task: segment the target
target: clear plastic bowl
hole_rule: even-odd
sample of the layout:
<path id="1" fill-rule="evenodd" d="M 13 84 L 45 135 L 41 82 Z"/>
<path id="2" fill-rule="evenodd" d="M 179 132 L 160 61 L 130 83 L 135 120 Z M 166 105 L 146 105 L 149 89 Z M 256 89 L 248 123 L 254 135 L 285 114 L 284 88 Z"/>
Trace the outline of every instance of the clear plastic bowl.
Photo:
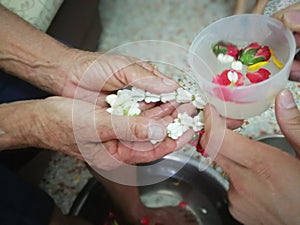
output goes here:
<path id="1" fill-rule="evenodd" d="M 296 50 L 296 46 L 295 39 L 292 32 L 283 25 L 280 21 L 268 16 L 256 14 L 242 14 L 223 18 L 215 22 L 208 26 L 199 33 L 194 40 L 189 50 L 188 60 L 191 68 L 191 73 L 194 78 L 208 99 L 208 102 L 215 106 L 218 112 L 225 117 L 239 119 L 244 119 L 258 115 L 270 107 L 273 102 L 275 97 L 280 91 L 286 87 L 288 80 L 290 70 Z M 225 69 L 223 64 L 218 61 L 212 50 L 211 46 L 221 40 L 228 41 L 240 47 L 245 47 L 249 44 L 254 42 L 268 46 L 274 51 L 275 55 L 285 66 L 280 70 L 271 62 L 267 65 L 274 68 L 268 68 L 272 73 L 270 78 L 259 83 L 248 85 L 235 87 L 223 86 L 213 83 L 212 80 L 215 75 L 220 73 Z M 272 70 L 279 70 L 273 73 Z M 226 93 L 226 98 L 222 95 Z M 230 65 L 226 69 L 230 69 Z"/>

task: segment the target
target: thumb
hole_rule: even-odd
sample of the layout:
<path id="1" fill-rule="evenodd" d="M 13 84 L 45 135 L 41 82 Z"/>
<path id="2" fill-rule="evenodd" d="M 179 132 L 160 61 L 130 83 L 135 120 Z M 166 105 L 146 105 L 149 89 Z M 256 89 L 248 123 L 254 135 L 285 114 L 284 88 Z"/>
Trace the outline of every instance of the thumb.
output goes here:
<path id="1" fill-rule="evenodd" d="M 297 153 L 300 154 L 300 141 L 299 137 L 300 135 L 300 113 L 296 105 L 291 92 L 287 90 L 284 90 L 276 97 L 275 106 L 276 117 L 282 132 L 285 136 L 288 141 Z"/>
<path id="2" fill-rule="evenodd" d="M 166 126 L 162 120 L 143 117 L 142 116 L 134 117 L 119 116 L 111 115 L 110 125 L 111 127 L 107 129 L 113 131 L 113 135 L 106 135 L 111 132 L 106 132 L 105 136 L 100 137 L 102 141 L 106 141 L 110 139 L 118 139 L 126 141 L 147 141 L 152 140 L 161 141 L 167 136 Z"/>

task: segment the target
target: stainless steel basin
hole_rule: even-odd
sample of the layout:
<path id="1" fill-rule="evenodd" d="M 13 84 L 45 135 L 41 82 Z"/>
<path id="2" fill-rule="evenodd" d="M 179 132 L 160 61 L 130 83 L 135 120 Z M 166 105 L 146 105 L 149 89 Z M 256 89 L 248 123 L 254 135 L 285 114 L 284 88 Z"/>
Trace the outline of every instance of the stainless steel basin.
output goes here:
<path id="1" fill-rule="evenodd" d="M 234 225 L 239 223 L 232 218 L 228 211 L 227 193 L 228 183 L 224 177 L 217 171 L 210 167 L 203 171 L 199 171 L 199 168 L 203 168 L 203 162 L 195 158 L 193 158 L 186 160 L 187 155 L 183 154 L 165 156 L 164 168 L 158 167 L 152 167 L 148 170 L 143 170 L 143 174 L 138 174 L 142 177 L 148 176 L 163 177 L 167 178 L 163 181 L 155 184 L 140 187 L 141 198 L 144 204 L 150 207 L 158 207 L 170 205 L 175 206 L 183 201 L 187 203 L 187 209 L 191 211 L 198 219 L 200 225 Z M 182 165 L 182 168 L 174 174 L 172 172 Z"/>
<path id="2" fill-rule="evenodd" d="M 150 166 L 138 173 L 138 177 L 155 177 L 160 178 L 161 182 L 139 187 L 140 195 L 143 202 L 150 207 L 158 207 L 170 205 L 175 206 L 183 201 L 187 203 L 187 209 L 194 213 L 201 225 L 240 225 L 237 221 L 232 218 L 228 210 L 228 204 L 226 191 L 228 187 L 228 183 L 224 177 L 217 171 L 210 167 L 203 171 L 198 170 L 206 166 L 200 160 L 193 157 L 191 159 L 187 154 L 177 152 L 178 153 L 165 156 L 163 166 Z M 116 210 L 104 188 L 94 177 L 84 188 L 75 201 L 69 215 L 76 215 L 87 219 L 94 224 L 102 224 L 109 213 Z M 119 221 L 119 225 L 126 225 L 121 223 Z"/>

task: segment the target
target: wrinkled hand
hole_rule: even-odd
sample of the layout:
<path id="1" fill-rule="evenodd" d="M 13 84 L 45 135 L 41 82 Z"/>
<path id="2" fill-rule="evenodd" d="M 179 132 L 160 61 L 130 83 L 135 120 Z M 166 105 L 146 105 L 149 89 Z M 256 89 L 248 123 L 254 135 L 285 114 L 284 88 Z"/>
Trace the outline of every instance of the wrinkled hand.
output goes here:
<path id="1" fill-rule="evenodd" d="M 299 212 L 300 204 L 300 195 L 299 191 L 300 183 L 300 161 L 275 147 L 251 140 L 239 134 L 227 129 L 222 131 L 218 129 L 224 125 L 224 119 L 218 115 L 213 107 L 207 106 L 204 112 L 206 132 L 201 140 L 201 144 L 205 148 L 207 153 L 215 157 L 215 161 L 222 167 L 229 177 L 230 185 L 228 196 L 230 204 L 229 209 L 232 215 L 243 224 L 248 225 L 266 224 L 271 225 L 286 224 L 293 225 L 300 224 L 300 216 Z M 300 113 L 295 105 L 290 92 L 284 91 L 276 98 L 276 113 L 279 124 L 285 136 L 300 156 Z"/>
<path id="2" fill-rule="evenodd" d="M 140 117 L 112 116 L 106 112 L 104 108 L 98 106 L 84 101 L 60 97 L 52 97 L 36 102 L 38 111 L 33 112 L 38 116 L 38 122 L 35 122 L 31 130 L 31 136 L 36 138 L 34 146 L 60 151 L 77 158 L 84 160 L 94 167 L 100 169 L 111 169 L 116 167 L 123 163 L 129 164 L 152 161 L 160 158 L 167 154 L 172 152 L 181 147 L 189 141 L 194 132 L 188 132 L 176 141 L 167 137 L 166 130 L 166 124 L 175 118 L 176 114 L 174 110 L 177 105 L 168 103 L 152 108 L 143 111 Z M 148 140 L 160 140 L 161 142 L 154 145 Z"/>
<path id="3" fill-rule="evenodd" d="M 128 86 L 134 86 L 141 89 L 149 91 L 156 94 L 171 92 L 175 90 L 179 87 L 177 83 L 171 79 L 165 76 L 158 71 L 151 65 L 136 58 L 114 54 L 103 54 L 73 50 L 75 60 L 72 60 L 70 67 L 71 69 L 67 78 L 62 95 L 63 96 L 84 100 L 102 105 L 104 100 L 104 97 L 112 92 Z"/>
<path id="4" fill-rule="evenodd" d="M 295 36 L 297 47 L 300 48 L 300 3 L 297 3 L 278 12 L 273 15 L 276 18 L 282 21 L 285 25 L 287 27 L 293 31 Z M 291 70 L 290 79 L 296 81 L 300 81 L 300 53 L 298 53 L 295 58 L 295 60 L 292 66 Z"/>

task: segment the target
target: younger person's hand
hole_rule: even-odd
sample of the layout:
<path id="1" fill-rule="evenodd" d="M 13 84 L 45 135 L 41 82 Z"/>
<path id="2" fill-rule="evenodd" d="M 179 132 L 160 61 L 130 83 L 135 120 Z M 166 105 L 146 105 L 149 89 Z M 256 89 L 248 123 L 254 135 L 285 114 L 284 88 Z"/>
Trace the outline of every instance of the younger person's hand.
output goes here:
<path id="1" fill-rule="evenodd" d="M 292 5 L 274 14 L 273 16 L 283 22 L 285 25 L 287 27 L 293 31 L 295 36 L 297 47 L 298 48 L 300 48 L 300 2 L 296 4 Z M 290 79 L 296 81 L 300 81 L 300 53 L 298 53 L 295 57 L 295 59 L 291 69 Z"/>
<path id="2" fill-rule="evenodd" d="M 225 122 L 223 118 L 217 113 L 213 107 L 207 106 L 204 112 L 206 132 L 201 140 L 201 144 L 209 155 L 213 156 L 218 165 L 222 167 L 226 174 L 229 176 L 230 186 L 228 193 L 229 203 L 229 209 L 232 215 L 244 225 L 265 224 L 271 225 L 284 224 L 295 225 L 300 224 L 300 216 L 299 212 L 300 204 L 300 195 L 299 191 L 300 183 L 300 161 L 279 149 L 263 143 L 251 140 L 239 134 L 227 129 L 222 131 L 219 128 L 223 126 Z M 284 91 L 276 98 L 276 114 L 280 126 L 287 139 L 298 153 L 300 153 L 300 113 L 293 100 L 290 92 Z"/>

